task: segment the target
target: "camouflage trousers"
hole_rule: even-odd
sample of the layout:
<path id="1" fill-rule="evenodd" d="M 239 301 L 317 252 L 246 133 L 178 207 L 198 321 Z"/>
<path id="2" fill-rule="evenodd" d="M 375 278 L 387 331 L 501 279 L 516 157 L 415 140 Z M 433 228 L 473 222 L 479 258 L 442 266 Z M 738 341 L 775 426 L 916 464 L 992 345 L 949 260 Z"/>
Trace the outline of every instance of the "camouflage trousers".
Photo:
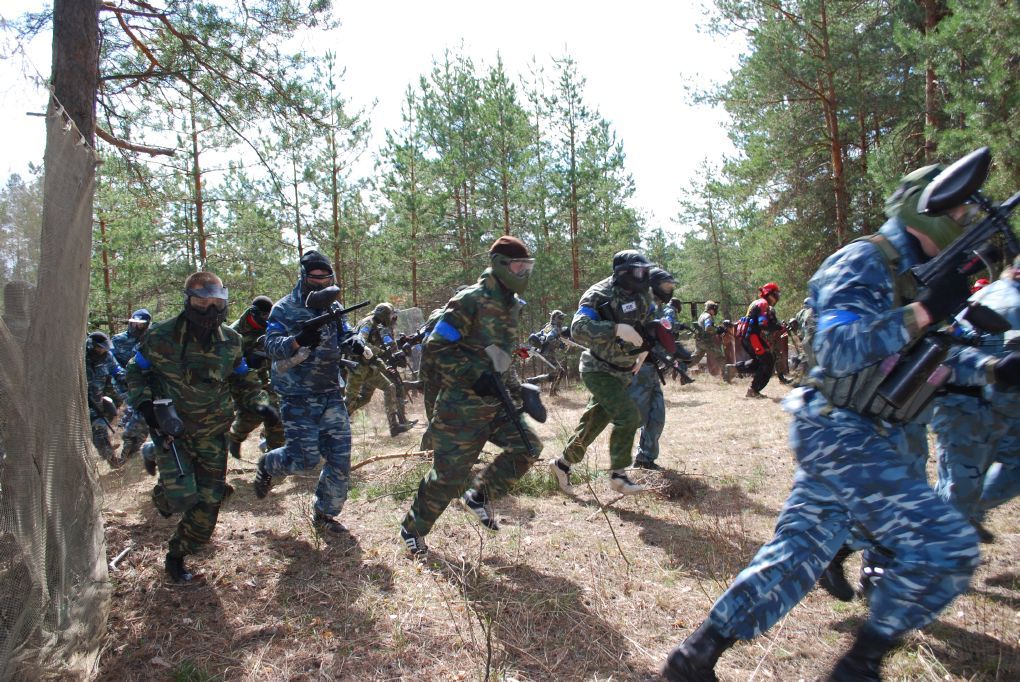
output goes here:
<path id="1" fill-rule="evenodd" d="M 339 514 L 347 498 L 349 481 L 351 446 L 351 433 L 348 414 L 339 390 L 325 393 L 305 396 L 281 396 L 281 412 L 287 445 L 267 452 L 264 458 L 264 467 L 273 477 L 280 477 L 316 468 L 321 458 L 325 461 L 316 486 L 314 508 L 330 518 Z"/>
<path id="2" fill-rule="evenodd" d="M 965 590 L 979 561 L 976 533 L 966 519 L 937 496 L 928 484 L 911 473 L 911 463 L 902 456 L 906 448 L 904 429 L 892 428 L 880 434 L 873 423 L 848 410 L 833 409 L 827 416 L 820 413 L 825 401 L 816 394 L 811 406 L 794 406 L 796 413 L 790 428 L 790 440 L 799 464 L 791 493 L 777 521 L 774 538 L 760 549 L 752 561 L 714 605 L 709 617 L 724 635 L 746 640 L 765 632 L 803 598 L 852 532 L 885 549 L 890 556 L 884 576 L 871 593 L 869 627 L 883 636 L 897 637 L 931 622 L 950 601 Z"/>
<path id="3" fill-rule="evenodd" d="M 698 338 L 695 342 L 696 347 L 691 359 L 688 363 L 690 367 L 696 367 L 700 362 L 703 357 L 707 357 L 708 372 L 713 376 L 718 375 L 723 364 L 725 364 L 725 356 L 717 341 L 714 345 Z"/>
<path id="4" fill-rule="evenodd" d="M 645 363 L 631 381 L 628 393 L 637 407 L 641 420 L 639 443 L 635 459 L 640 461 L 653 462 L 659 457 L 659 440 L 665 425 L 665 403 L 661 385 L 657 371 L 653 365 Z"/>
<path id="5" fill-rule="evenodd" d="M 435 403 L 440 391 L 440 385 L 438 381 L 431 380 L 423 373 L 419 375 L 422 382 L 422 386 L 424 409 L 427 423 L 431 423 L 434 413 Z M 428 450 L 433 448 L 432 441 L 431 430 L 427 428 L 422 437 L 420 445 L 421 450 Z"/>
<path id="6" fill-rule="evenodd" d="M 159 480 L 152 490 L 152 501 L 157 510 L 166 517 L 176 513 L 183 514 L 169 543 L 169 555 L 182 556 L 193 553 L 209 542 L 216 524 L 219 510 L 226 488 L 227 451 L 225 433 L 213 436 L 196 437 L 186 436 L 174 440 L 172 448 L 165 449 L 158 445 L 155 449 Z"/>
<path id="7" fill-rule="evenodd" d="M 582 461 L 587 449 L 611 422 L 613 426 L 609 441 L 611 469 L 626 469 L 632 465 L 632 449 L 635 435 L 642 422 L 638 408 L 628 392 L 629 384 L 606 372 L 581 372 L 581 378 L 592 394 L 577 427 L 569 439 L 563 451 L 563 459 L 569 464 L 575 464 Z"/>
<path id="8" fill-rule="evenodd" d="M 1012 482 L 1020 467 L 1020 401 L 1004 399 L 992 403 L 979 397 L 951 394 L 937 400 L 932 423 L 937 438 L 938 476 L 936 491 L 942 499 L 953 505 L 967 518 L 980 519 L 985 510 L 1003 503 L 1015 496 L 1017 484 Z M 993 472 L 992 465 L 999 461 Z"/>
<path id="9" fill-rule="evenodd" d="M 433 467 L 422 480 L 409 510 L 402 522 L 403 529 L 418 536 L 425 536 L 451 501 L 464 493 L 472 484 L 472 468 L 487 440 L 503 449 L 472 485 L 490 500 L 503 496 L 528 470 L 535 462 L 513 424 L 506 418 L 502 406 L 489 404 L 472 392 L 455 388 L 441 390 L 435 404 L 435 412 L 428 428 L 434 446 Z M 531 428 L 525 423 L 524 428 L 537 457 L 542 449 L 542 444 Z"/>
<path id="10" fill-rule="evenodd" d="M 272 426 L 263 423 L 263 419 L 256 413 L 243 409 L 238 409 L 227 437 L 238 443 L 243 443 L 254 430 L 260 426 L 264 428 L 267 450 L 283 447 L 286 443 L 283 423 L 278 423 Z M 279 410 L 280 405 L 278 396 L 271 389 L 265 389 L 272 405 Z"/>
<path id="11" fill-rule="evenodd" d="M 353 415 L 357 411 L 369 403 L 376 389 L 383 391 L 385 408 L 387 415 L 398 413 L 398 396 L 396 387 L 379 368 L 370 365 L 360 365 L 350 373 L 347 380 L 346 397 L 346 402 L 349 415 Z"/>
<path id="12" fill-rule="evenodd" d="M 140 413 L 136 410 L 128 408 L 125 412 L 121 422 L 125 424 L 122 438 L 123 444 L 122 455 L 127 458 L 138 452 L 142 445 L 148 437 L 149 433 L 148 427 Z"/>

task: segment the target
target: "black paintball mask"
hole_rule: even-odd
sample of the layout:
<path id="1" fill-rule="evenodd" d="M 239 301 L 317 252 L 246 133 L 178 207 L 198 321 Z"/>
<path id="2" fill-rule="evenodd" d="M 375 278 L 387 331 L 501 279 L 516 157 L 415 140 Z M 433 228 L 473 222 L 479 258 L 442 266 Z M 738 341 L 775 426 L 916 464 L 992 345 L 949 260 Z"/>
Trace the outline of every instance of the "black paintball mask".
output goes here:
<path id="1" fill-rule="evenodd" d="M 660 302 L 664 304 L 671 301 L 676 282 L 674 278 L 670 273 L 659 267 L 652 267 L 649 271 L 649 282 L 652 293 Z"/>
<path id="2" fill-rule="evenodd" d="M 648 289 L 650 281 L 650 271 L 653 265 L 643 254 L 636 250 L 623 250 L 613 256 L 613 281 L 615 285 L 619 286 L 629 292 L 635 294 Z"/>
<path id="3" fill-rule="evenodd" d="M 185 289 L 185 304 L 184 315 L 186 319 L 198 332 L 206 334 L 216 329 L 225 321 L 227 312 L 228 289 L 219 284 L 208 283 L 198 288 L 191 288 Z"/>
<path id="4" fill-rule="evenodd" d="M 112 345 L 109 336 L 102 332 L 97 331 L 89 334 L 86 341 L 86 351 L 91 358 L 98 360 L 106 356 Z"/>
<path id="5" fill-rule="evenodd" d="M 322 290 L 334 284 L 335 280 L 334 272 L 329 260 L 322 254 L 314 250 L 307 250 L 300 259 L 300 270 L 302 298 L 306 298 L 311 292 Z M 310 272 L 317 270 L 327 272 L 328 276 L 320 278 L 311 278 Z"/>
<path id="6" fill-rule="evenodd" d="M 254 299 L 248 311 L 249 319 L 249 323 L 255 328 L 261 330 L 266 328 L 273 303 L 267 296 L 259 296 Z"/>

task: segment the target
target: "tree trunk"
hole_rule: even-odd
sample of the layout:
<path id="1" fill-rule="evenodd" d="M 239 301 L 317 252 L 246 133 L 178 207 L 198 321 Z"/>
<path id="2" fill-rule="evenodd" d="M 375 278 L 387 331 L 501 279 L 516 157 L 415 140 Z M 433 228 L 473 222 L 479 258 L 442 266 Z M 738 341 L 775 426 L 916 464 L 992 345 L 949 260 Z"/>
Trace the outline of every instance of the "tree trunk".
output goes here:
<path id="1" fill-rule="evenodd" d="M 293 152 L 291 156 L 292 166 L 292 180 L 294 196 L 295 224 L 294 223 L 297 240 L 298 261 L 303 254 L 302 233 L 300 208 L 299 187 L 297 168 L 297 160 Z"/>
<path id="2" fill-rule="evenodd" d="M 418 251 L 418 227 L 416 173 L 416 164 L 414 144 L 413 139 L 410 144 L 411 153 L 409 162 L 410 196 L 410 229 L 411 273 L 412 307 L 419 307 L 418 292 L 418 279 L 417 275 L 418 265 L 417 255 Z"/>
<path id="3" fill-rule="evenodd" d="M 569 154 L 570 174 L 569 179 L 570 203 L 569 207 L 570 215 L 570 232 L 572 271 L 572 284 L 575 291 L 580 291 L 579 236 L 579 225 L 577 201 L 577 186 L 576 131 L 573 122 L 571 123 L 569 137 Z"/>
<path id="4" fill-rule="evenodd" d="M 190 102 L 190 114 L 192 149 L 192 171 L 194 192 L 195 222 L 198 243 L 199 261 L 199 270 L 205 270 L 207 259 L 206 236 L 204 222 L 204 206 L 202 190 L 202 179 L 199 155 L 198 136 L 195 108 L 193 98 Z"/>
<path id="5" fill-rule="evenodd" d="M 925 141 L 924 145 L 925 163 L 932 163 L 936 162 L 937 144 L 935 135 L 942 126 L 942 119 L 938 85 L 938 78 L 930 57 L 926 58 L 925 76 Z M 918 0 L 924 12 L 922 32 L 926 37 L 932 34 L 941 20 L 946 15 L 946 11 L 941 0 Z"/>
<path id="6" fill-rule="evenodd" d="M 340 203 L 337 158 L 335 132 L 331 130 L 329 136 L 331 189 L 332 211 L 331 220 L 333 243 L 333 261 L 336 283 L 340 290 L 340 299 L 345 301 L 345 275 L 341 262 L 340 231 Z"/>
<path id="7" fill-rule="evenodd" d="M 831 62 L 826 2 L 822 1 L 821 8 L 820 24 L 823 61 L 825 65 L 824 96 L 822 103 L 830 144 L 830 154 L 836 215 L 836 247 L 841 246 L 845 241 L 848 231 L 848 201 L 843 163 L 843 146 L 841 141 L 837 108 L 838 104 L 834 73 Z"/>
<path id="8" fill-rule="evenodd" d="M 107 324 L 111 336 L 115 333 L 114 326 L 112 305 L 111 274 L 109 262 L 109 251 L 106 227 L 106 223 L 104 219 L 100 217 L 99 221 L 101 236 L 101 252 L 103 267 L 104 290 Z"/>

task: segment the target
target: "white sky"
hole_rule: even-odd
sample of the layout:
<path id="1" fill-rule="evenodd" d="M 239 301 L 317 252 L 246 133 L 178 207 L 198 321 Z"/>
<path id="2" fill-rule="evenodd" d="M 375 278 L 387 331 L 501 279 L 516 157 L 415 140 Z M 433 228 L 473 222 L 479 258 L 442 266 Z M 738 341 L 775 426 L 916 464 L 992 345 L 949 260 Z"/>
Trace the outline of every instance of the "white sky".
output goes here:
<path id="1" fill-rule="evenodd" d="M 334 34 L 308 39 L 304 47 L 313 52 L 333 50 L 347 71 L 344 83 L 347 99 L 357 108 L 378 101 L 372 117 L 372 153 L 383 138 L 384 129 L 398 126 L 404 90 L 430 70 L 433 58 L 441 56 L 444 49 L 462 46 L 478 65 L 492 63 L 499 52 L 510 75 L 524 74 L 533 55 L 551 73 L 552 57 L 570 53 L 587 82 L 586 101 L 610 121 L 622 143 L 637 187 L 634 204 L 647 215 L 649 227 L 669 227 L 681 192 L 695 176 L 702 159 L 717 160 L 733 150 L 722 127 L 726 115 L 721 111 L 687 105 L 684 83 L 704 85 L 724 79 L 737 62 L 741 41 L 732 37 L 724 41 L 696 31 L 703 19 L 701 2 L 632 0 L 628 2 L 528 0 L 505 3 L 459 0 L 374 2 L 335 0 L 335 13 L 343 24 Z M 0 173 L 24 172 L 29 161 L 41 162 L 44 143 L 43 119 L 24 115 L 44 108 L 45 96 L 28 84 L 19 68 L 9 62 L 0 62 L 0 125 L 7 134 L 0 160 Z M 49 75 L 50 48 L 48 35 L 32 46 L 29 59 L 40 74 Z M 38 9 L 44 3 L 25 0 L 5 0 L 1 15 L 9 18 L 26 9 Z"/>

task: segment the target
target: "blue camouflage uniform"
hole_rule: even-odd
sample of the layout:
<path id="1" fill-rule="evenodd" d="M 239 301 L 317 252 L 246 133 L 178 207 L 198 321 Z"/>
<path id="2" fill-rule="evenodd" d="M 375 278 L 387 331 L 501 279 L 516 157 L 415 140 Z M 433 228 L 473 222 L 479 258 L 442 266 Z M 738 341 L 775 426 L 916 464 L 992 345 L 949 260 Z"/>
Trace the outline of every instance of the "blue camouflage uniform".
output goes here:
<path id="1" fill-rule="evenodd" d="M 123 437 L 124 445 L 124 456 L 128 457 L 139 449 L 148 436 L 148 428 L 142 416 L 128 406 L 125 411 L 121 423 L 125 425 Z M 133 334 L 131 329 L 112 336 L 111 341 L 112 347 L 111 352 L 121 366 L 125 368 L 134 356 L 144 332 L 140 334 Z"/>
<path id="2" fill-rule="evenodd" d="M 808 385 L 795 390 L 783 403 L 793 415 L 789 437 L 798 463 L 793 488 L 777 522 L 774 538 L 760 549 L 752 561 L 714 605 L 708 620 L 725 636 L 747 640 L 767 630 L 808 592 L 841 546 L 853 535 L 892 553 L 883 578 L 871 592 L 868 629 L 890 640 L 929 623 L 954 597 L 964 591 L 978 563 L 977 536 L 966 519 L 938 497 L 904 454 L 908 449 L 905 427 L 878 421 L 850 409 L 833 407 L 817 387 L 825 375 L 842 378 L 869 368 L 901 350 L 925 331 L 918 324 L 913 309 L 896 300 L 895 282 L 876 244 L 857 240 L 827 258 L 808 285 L 818 325 L 811 344 L 817 360 Z M 881 231 L 900 255 L 898 275 L 924 259 L 918 247 L 897 217 L 886 222 Z M 977 381 L 984 369 L 956 358 L 953 376 L 962 383 Z"/>
<path id="3" fill-rule="evenodd" d="M 286 445 L 266 453 L 263 462 L 266 471 L 273 476 L 282 476 L 315 468 L 321 459 L 325 460 L 316 489 L 314 506 L 316 511 L 327 517 L 333 517 L 340 513 L 347 498 L 351 447 L 351 434 L 348 414 L 343 399 L 344 382 L 340 376 L 341 352 L 339 345 L 343 331 L 348 331 L 347 324 L 342 330 L 332 321 L 321 328 L 322 341 L 304 361 L 280 373 L 274 361 L 271 371 L 272 388 L 280 398 Z M 275 303 L 271 311 L 266 331 L 265 347 L 267 356 L 273 361 L 287 359 L 294 355 L 293 341 L 301 323 L 325 312 L 305 307 L 300 280 L 292 292 Z"/>
<path id="4" fill-rule="evenodd" d="M 969 519 L 980 520 L 984 510 L 1010 499 L 1010 487 L 1016 493 L 1016 484 L 1010 485 L 1008 479 L 1020 469 L 1020 389 L 992 385 L 984 386 L 959 386 L 955 380 L 949 394 L 937 400 L 932 425 L 937 437 L 938 477 L 936 492 Z M 1004 334 L 985 334 L 971 328 L 964 334 L 975 346 L 962 346 L 959 355 L 965 358 L 976 357 L 975 363 L 986 354 L 1004 358 L 1020 341 L 1020 284 L 1009 269 L 1006 276 L 972 295 L 970 299 L 993 309 L 1009 321 L 1011 329 Z M 997 459 L 1004 462 L 986 479 L 990 467 Z"/>
<path id="5" fill-rule="evenodd" d="M 87 392 L 93 443 L 103 458 L 112 462 L 116 459 L 107 424 L 108 416 L 101 413 L 99 408 L 105 393 L 112 388 L 121 401 L 126 394 L 125 371 L 118 362 L 113 353 L 109 351 L 100 358 L 88 351 L 86 345 L 85 361 Z"/>

